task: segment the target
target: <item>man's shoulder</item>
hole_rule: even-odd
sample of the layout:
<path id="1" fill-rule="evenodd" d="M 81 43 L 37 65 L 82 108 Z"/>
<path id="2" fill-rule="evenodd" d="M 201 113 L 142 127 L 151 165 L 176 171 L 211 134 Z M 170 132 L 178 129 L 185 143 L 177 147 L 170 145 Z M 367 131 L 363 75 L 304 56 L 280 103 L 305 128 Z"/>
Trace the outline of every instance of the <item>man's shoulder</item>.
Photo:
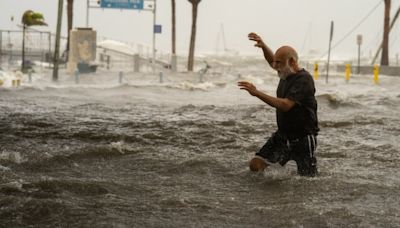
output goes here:
<path id="1" fill-rule="evenodd" d="M 312 80 L 312 77 L 310 73 L 306 70 L 303 68 L 297 72 L 296 75 L 297 76 L 301 78 L 301 77 L 306 78 L 311 78 Z"/>
<path id="2" fill-rule="evenodd" d="M 310 81 L 310 80 L 312 81 L 313 79 L 310 73 L 304 69 L 302 69 L 300 70 L 294 74 L 289 78 L 287 78 L 291 80 L 288 80 L 294 83 L 295 82 L 306 81 Z"/>

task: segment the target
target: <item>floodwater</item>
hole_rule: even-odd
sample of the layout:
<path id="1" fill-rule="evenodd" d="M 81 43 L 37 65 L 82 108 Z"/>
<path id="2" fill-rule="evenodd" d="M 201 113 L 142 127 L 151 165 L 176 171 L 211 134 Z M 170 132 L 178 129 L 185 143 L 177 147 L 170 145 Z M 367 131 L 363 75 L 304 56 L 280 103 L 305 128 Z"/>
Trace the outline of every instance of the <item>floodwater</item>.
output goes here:
<path id="1" fill-rule="evenodd" d="M 276 128 L 274 110 L 236 87 L 237 79 L 253 81 L 261 90 L 274 94 L 279 79 L 262 61 L 234 58 L 209 61 L 213 68 L 204 76 L 202 84 L 197 75 L 164 73 L 161 84 L 159 74 L 125 74 L 121 86 L 118 82 L 118 72 L 101 72 L 81 76 L 79 85 L 75 85 L 73 76 L 62 74 L 59 84 L 50 83 L 51 72 L 35 74 L 32 84 L 24 77 L 21 88 L 0 88 L 0 227 L 7 227 L 399 227 L 400 221 L 400 155 L 400 77 L 381 76 L 379 85 L 373 84 L 372 75 L 353 76 L 348 84 L 342 75 L 334 72 L 327 85 L 322 75 L 316 82 L 320 124 L 319 144 L 316 152 L 320 174 L 314 178 L 297 176 L 295 162 L 289 162 L 285 167 L 273 166 L 263 173 L 251 173 L 246 164 Z"/>

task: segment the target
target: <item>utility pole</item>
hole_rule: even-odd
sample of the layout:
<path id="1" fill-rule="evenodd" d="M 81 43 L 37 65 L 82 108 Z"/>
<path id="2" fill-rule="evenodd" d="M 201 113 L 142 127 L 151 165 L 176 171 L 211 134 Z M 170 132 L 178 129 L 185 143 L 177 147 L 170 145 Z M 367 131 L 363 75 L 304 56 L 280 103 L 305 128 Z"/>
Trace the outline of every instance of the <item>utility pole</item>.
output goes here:
<path id="1" fill-rule="evenodd" d="M 332 21 L 331 20 L 330 35 L 329 45 L 328 54 L 327 67 L 326 82 L 327 83 L 328 83 L 329 71 L 330 57 L 331 49 L 331 45 L 333 37 L 334 26 L 334 22 Z"/>
<path id="2" fill-rule="evenodd" d="M 400 6 L 397 10 L 395 15 L 391 22 L 389 30 L 389 34 L 390 32 L 394 26 L 394 25 L 400 14 Z M 373 60 L 372 60 L 371 64 L 372 66 L 375 62 L 378 56 L 381 51 L 383 46 L 383 42 L 382 42 L 379 47 L 377 51 L 374 56 Z"/>
<path id="3" fill-rule="evenodd" d="M 357 35 L 357 39 L 358 51 L 358 68 L 357 73 L 360 74 L 360 59 L 361 51 L 362 37 L 363 39 L 362 35 Z"/>
<path id="4" fill-rule="evenodd" d="M 390 30 L 389 28 L 390 20 L 390 16 L 391 0 L 384 0 L 385 4 L 384 23 L 384 27 L 383 38 L 382 47 L 381 66 L 388 66 L 389 64 L 389 34 Z"/>
<path id="5" fill-rule="evenodd" d="M 53 78 L 52 76 L 53 81 L 58 81 L 58 76 L 59 58 L 60 40 L 61 27 L 62 23 L 62 18 L 63 4 L 63 0 L 59 0 L 58 3 L 58 13 L 57 24 L 56 35 L 55 48 L 53 66 Z"/>
<path id="6" fill-rule="evenodd" d="M 176 46 L 176 4 L 175 0 L 171 0 L 172 14 L 172 44 L 171 63 L 171 70 L 174 72 L 178 71 L 177 70 L 177 65 Z"/>

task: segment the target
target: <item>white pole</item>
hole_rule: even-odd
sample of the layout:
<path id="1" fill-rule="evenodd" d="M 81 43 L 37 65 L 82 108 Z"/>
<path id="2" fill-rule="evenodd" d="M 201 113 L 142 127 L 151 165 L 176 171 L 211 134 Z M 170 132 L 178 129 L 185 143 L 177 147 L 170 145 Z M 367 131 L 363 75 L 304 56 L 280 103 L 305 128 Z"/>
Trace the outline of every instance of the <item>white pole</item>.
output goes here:
<path id="1" fill-rule="evenodd" d="M 153 40 L 152 44 L 153 52 L 152 60 L 153 64 L 153 73 L 155 70 L 155 62 L 156 52 L 155 48 L 156 40 L 155 41 L 156 36 L 155 32 L 156 18 L 156 0 L 154 0 L 153 18 Z"/>
<path id="2" fill-rule="evenodd" d="M 87 5 L 86 12 L 86 27 L 89 27 L 89 0 L 87 0 L 87 4 L 86 7 Z"/>
<path id="3" fill-rule="evenodd" d="M 333 35 L 334 27 L 334 23 L 335 22 L 331 21 L 330 34 L 329 47 L 328 54 L 327 67 L 326 82 L 327 84 L 328 82 L 329 72 L 330 56 L 331 50 L 331 46 Z"/>

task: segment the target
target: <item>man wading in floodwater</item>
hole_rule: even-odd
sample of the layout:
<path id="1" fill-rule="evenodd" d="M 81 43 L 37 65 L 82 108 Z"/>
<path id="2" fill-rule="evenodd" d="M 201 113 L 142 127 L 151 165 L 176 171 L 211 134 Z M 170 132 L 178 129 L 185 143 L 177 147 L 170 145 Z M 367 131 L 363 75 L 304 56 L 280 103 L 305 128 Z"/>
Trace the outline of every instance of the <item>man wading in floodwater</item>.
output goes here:
<path id="1" fill-rule="evenodd" d="M 290 160 L 294 160 L 297 164 L 298 174 L 304 176 L 315 176 L 317 172 L 315 153 L 317 142 L 316 136 L 319 130 L 318 126 L 317 111 L 317 103 L 314 95 L 315 93 L 314 81 L 310 74 L 305 70 L 299 67 L 298 62 L 298 56 L 296 52 L 292 47 L 286 46 L 281 47 L 273 54 L 271 50 L 255 32 L 248 35 L 249 39 L 256 42 L 255 46 L 262 48 L 265 58 L 271 67 L 276 70 L 280 79 L 277 91 L 277 97 L 270 96 L 258 90 L 252 83 L 244 81 L 238 82 L 238 86 L 276 109 L 276 114 L 278 129 L 268 140 L 251 161 L 249 165 L 251 170 L 255 172 L 262 171 L 271 163 L 278 163 L 283 166 Z"/>

